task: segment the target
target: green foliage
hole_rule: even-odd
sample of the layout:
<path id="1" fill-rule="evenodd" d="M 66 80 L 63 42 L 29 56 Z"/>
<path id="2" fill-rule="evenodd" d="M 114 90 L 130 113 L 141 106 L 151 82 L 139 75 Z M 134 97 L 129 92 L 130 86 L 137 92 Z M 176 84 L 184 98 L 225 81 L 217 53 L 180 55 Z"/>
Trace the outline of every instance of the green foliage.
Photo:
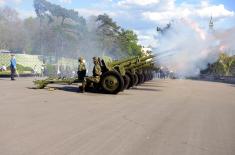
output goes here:
<path id="1" fill-rule="evenodd" d="M 6 71 L 0 71 L 0 76 L 3 75 L 10 75 L 10 71 L 8 70 Z"/>
<path id="2" fill-rule="evenodd" d="M 219 56 L 218 60 L 214 63 L 207 66 L 209 67 L 205 70 L 200 72 L 203 74 L 203 73 L 206 74 L 211 74 L 211 73 L 223 76 L 230 76 L 234 74 L 232 71 L 233 67 L 235 68 L 235 58 L 233 55 L 232 57 L 228 55 L 225 53 L 221 53 Z"/>
<path id="3" fill-rule="evenodd" d="M 26 67 L 22 65 L 18 64 L 17 65 L 17 71 L 20 73 L 25 73 L 23 72 L 32 73 L 33 71 L 34 70 L 30 67 Z M 10 66 L 9 67 L 8 65 L 7 70 L 10 71 Z"/>
<path id="4" fill-rule="evenodd" d="M 110 17 L 106 14 L 95 17 L 85 20 L 77 11 L 64 8 L 58 5 L 53 4 L 46 0 L 34 0 L 34 5 L 37 16 L 36 18 L 32 17 L 22 20 L 19 17 L 17 13 L 14 9 L 0 9 L 0 49 L 4 49 L 21 53 L 26 52 L 27 54 L 31 54 L 53 56 L 72 57 L 74 58 L 79 56 L 90 57 L 91 55 L 100 56 L 106 55 L 117 58 L 129 55 L 141 55 L 141 47 L 138 43 L 137 35 L 132 31 L 123 29 Z"/>
<path id="5" fill-rule="evenodd" d="M 17 73 L 21 75 L 24 74 L 29 74 L 33 73 L 33 69 L 29 67 L 25 67 L 19 64 L 17 64 Z M 0 75 L 6 75 L 4 76 L 9 75 L 11 74 L 10 67 L 11 66 L 8 66 L 6 71 L 0 71 Z"/>
<path id="6" fill-rule="evenodd" d="M 28 71 L 29 72 L 33 72 L 33 69 L 30 67 L 25 67 L 19 64 L 17 64 L 17 71 L 20 72 Z"/>
<path id="7" fill-rule="evenodd" d="M 122 51 L 126 51 L 128 55 L 141 55 L 141 47 L 142 46 L 138 45 L 138 40 L 137 36 L 134 32 L 130 30 L 126 30 L 122 29 L 119 37 L 120 44 Z"/>
<path id="8" fill-rule="evenodd" d="M 235 59 L 234 58 L 229 56 L 225 53 L 221 53 L 218 61 L 222 66 L 226 76 L 232 75 L 231 74 L 231 68 L 233 64 L 235 61 Z"/>
<path id="9" fill-rule="evenodd" d="M 85 24 L 85 20 L 84 18 L 79 16 L 77 11 L 71 10 L 66 9 L 61 7 L 61 6 L 53 4 L 45 0 L 34 0 L 34 3 L 35 11 L 38 17 L 49 17 L 52 21 L 52 19 L 51 15 L 58 18 L 58 17 L 62 17 L 62 19 L 61 23 L 63 24 L 65 19 L 71 19 L 75 21 L 80 23 Z M 51 13 L 49 14 L 48 15 L 48 10 Z"/>
<path id="10" fill-rule="evenodd" d="M 98 32 L 100 36 L 103 36 L 103 43 L 107 42 L 107 43 L 111 44 L 111 48 L 115 46 L 120 47 L 115 50 L 114 49 L 113 53 L 120 54 L 122 55 L 123 54 L 131 56 L 134 55 L 140 55 L 141 53 L 141 47 L 142 46 L 138 45 L 138 36 L 131 30 L 125 30 L 123 29 L 119 26 L 106 14 L 103 15 L 100 15 L 98 16 L 96 21 L 97 21 L 99 25 L 98 28 Z"/>
<path id="11" fill-rule="evenodd" d="M 98 31 L 100 31 L 105 35 L 109 36 L 114 37 L 119 34 L 120 26 L 117 25 L 116 22 L 113 21 L 112 18 L 111 18 L 106 14 L 102 15 L 99 15 L 96 20 L 98 23 Z"/>

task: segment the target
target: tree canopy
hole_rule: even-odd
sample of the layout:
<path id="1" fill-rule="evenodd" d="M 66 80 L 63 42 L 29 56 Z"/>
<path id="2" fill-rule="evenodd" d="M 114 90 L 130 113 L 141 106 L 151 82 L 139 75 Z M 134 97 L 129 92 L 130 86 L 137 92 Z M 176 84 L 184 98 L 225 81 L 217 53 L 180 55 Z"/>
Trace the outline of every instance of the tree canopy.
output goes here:
<path id="1" fill-rule="evenodd" d="M 61 56 L 72 57 L 85 56 L 94 56 L 107 55 L 113 57 L 117 57 L 131 55 L 137 55 L 141 54 L 141 47 L 138 43 L 138 36 L 131 30 L 125 30 L 114 21 L 111 17 L 106 14 L 90 17 L 85 19 L 84 17 L 80 16 L 78 11 L 61 7 L 46 0 L 34 0 L 34 6 L 37 17 L 31 17 L 24 19 L 20 19 L 16 10 L 8 7 L 0 8 L 0 49 L 5 49 L 13 52 L 44 55 Z"/>

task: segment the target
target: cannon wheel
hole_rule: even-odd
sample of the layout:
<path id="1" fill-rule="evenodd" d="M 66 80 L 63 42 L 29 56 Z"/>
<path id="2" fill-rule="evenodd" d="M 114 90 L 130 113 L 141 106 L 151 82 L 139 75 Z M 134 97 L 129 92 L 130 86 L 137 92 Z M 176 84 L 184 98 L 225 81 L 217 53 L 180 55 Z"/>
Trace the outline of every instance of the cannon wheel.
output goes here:
<path id="1" fill-rule="evenodd" d="M 144 78 L 145 76 L 144 81 L 145 82 L 149 81 L 149 74 L 148 73 L 144 73 Z"/>
<path id="2" fill-rule="evenodd" d="M 141 84 L 143 84 L 145 81 L 145 74 L 143 73 L 142 72 L 141 77 L 142 77 L 140 83 Z"/>
<path id="3" fill-rule="evenodd" d="M 150 80 L 153 80 L 154 78 L 154 77 L 153 73 L 150 73 Z"/>
<path id="4" fill-rule="evenodd" d="M 143 74 L 138 73 L 137 76 L 138 74 L 138 80 L 139 78 L 138 85 L 139 85 L 143 82 L 144 78 Z"/>
<path id="5" fill-rule="evenodd" d="M 136 86 L 138 85 L 139 79 L 137 74 L 136 73 L 132 75 L 134 75 L 134 80 L 135 78 L 134 83 L 133 85 Z"/>
<path id="6" fill-rule="evenodd" d="M 124 75 L 126 76 L 123 76 L 124 84 L 124 86 L 122 90 L 123 91 L 128 88 L 128 87 L 130 83 L 130 77 L 128 75 Z"/>
<path id="7" fill-rule="evenodd" d="M 127 88 L 127 89 L 131 89 L 129 88 L 133 87 L 135 79 L 134 80 L 134 75 L 129 71 L 127 71 L 126 74 L 129 78 L 130 80 L 129 84 Z"/>
<path id="8" fill-rule="evenodd" d="M 118 72 L 114 71 L 109 71 L 107 72 L 102 75 L 101 82 L 101 87 L 105 93 L 110 94 L 117 94 L 123 89 L 124 85 L 124 81 L 122 77 Z"/>

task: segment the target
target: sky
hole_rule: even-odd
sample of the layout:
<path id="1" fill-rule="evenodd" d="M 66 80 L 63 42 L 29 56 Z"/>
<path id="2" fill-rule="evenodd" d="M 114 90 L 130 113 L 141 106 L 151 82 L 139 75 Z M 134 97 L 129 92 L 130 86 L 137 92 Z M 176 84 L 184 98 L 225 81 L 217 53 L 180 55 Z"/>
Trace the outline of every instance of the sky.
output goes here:
<path id="1" fill-rule="evenodd" d="M 73 9 L 78 10 L 79 14 L 87 18 L 92 15 L 97 15 L 101 14 L 106 13 L 112 17 L 118 24 L 127 29 L 132 29 L 137 33 L 139 37 L 140 43 L 146 46 L 150 45 L 154 47 L 157 43 L 155 38 L 157 34 L 156 29 L 157 26 L 163 26 L 171 21 L 180 19 L 184 19 L 192 21 L 198 23 L 202 29 L 207 29 L 209 20 L 212 15 L 215 23 L 215 29 L 227 29 L 231 27 L 235 26 L 235 1 L 233 0 L 165 0 L 85 0 L 47 0 L 60 5 L 64 7 L 69 9 Z M 20 18 L 26 18 L 30 16 L 35 16 L 33 5 L 33 0 L 0 0 L 0 6 L 9 6 L 16 9 L 20 14 Z"/>

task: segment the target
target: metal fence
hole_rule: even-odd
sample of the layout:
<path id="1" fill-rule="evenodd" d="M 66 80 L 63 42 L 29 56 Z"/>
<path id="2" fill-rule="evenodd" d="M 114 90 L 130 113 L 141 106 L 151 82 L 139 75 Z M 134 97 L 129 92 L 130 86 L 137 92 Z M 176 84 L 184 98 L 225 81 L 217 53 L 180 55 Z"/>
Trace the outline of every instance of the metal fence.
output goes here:
<path id="1" fill-rule="evenodd" d="M 226 82 L 224 83 L 235 83 L 235 76 L 225 76 L 215 75 L 205 74 L 201 74 L 200 76 L 200 80 L 201 79 L 209 81 Z"/>
<path id="2" fill-rule="evenodd" d="M 16 60 L 17 60 L 17 64 L 19 64 L 25 67 L 29 67 L 33 69 L 36 73 L 41 73 L 42 71 L 42 67 L 46 65 L 46 64 L 57 65 L 59 69 L 60 68 L 65 68 L 69 67 L 72 70 L 77 70 L 78 63 L 77 59 L 66 58 L 62 57 L 57 59 L 54 57 L 36 55 L 20 54 L 15 54 Z M 8 66 L 10 65 L 11 53 L 0 53 L 0 66 Z"/>

